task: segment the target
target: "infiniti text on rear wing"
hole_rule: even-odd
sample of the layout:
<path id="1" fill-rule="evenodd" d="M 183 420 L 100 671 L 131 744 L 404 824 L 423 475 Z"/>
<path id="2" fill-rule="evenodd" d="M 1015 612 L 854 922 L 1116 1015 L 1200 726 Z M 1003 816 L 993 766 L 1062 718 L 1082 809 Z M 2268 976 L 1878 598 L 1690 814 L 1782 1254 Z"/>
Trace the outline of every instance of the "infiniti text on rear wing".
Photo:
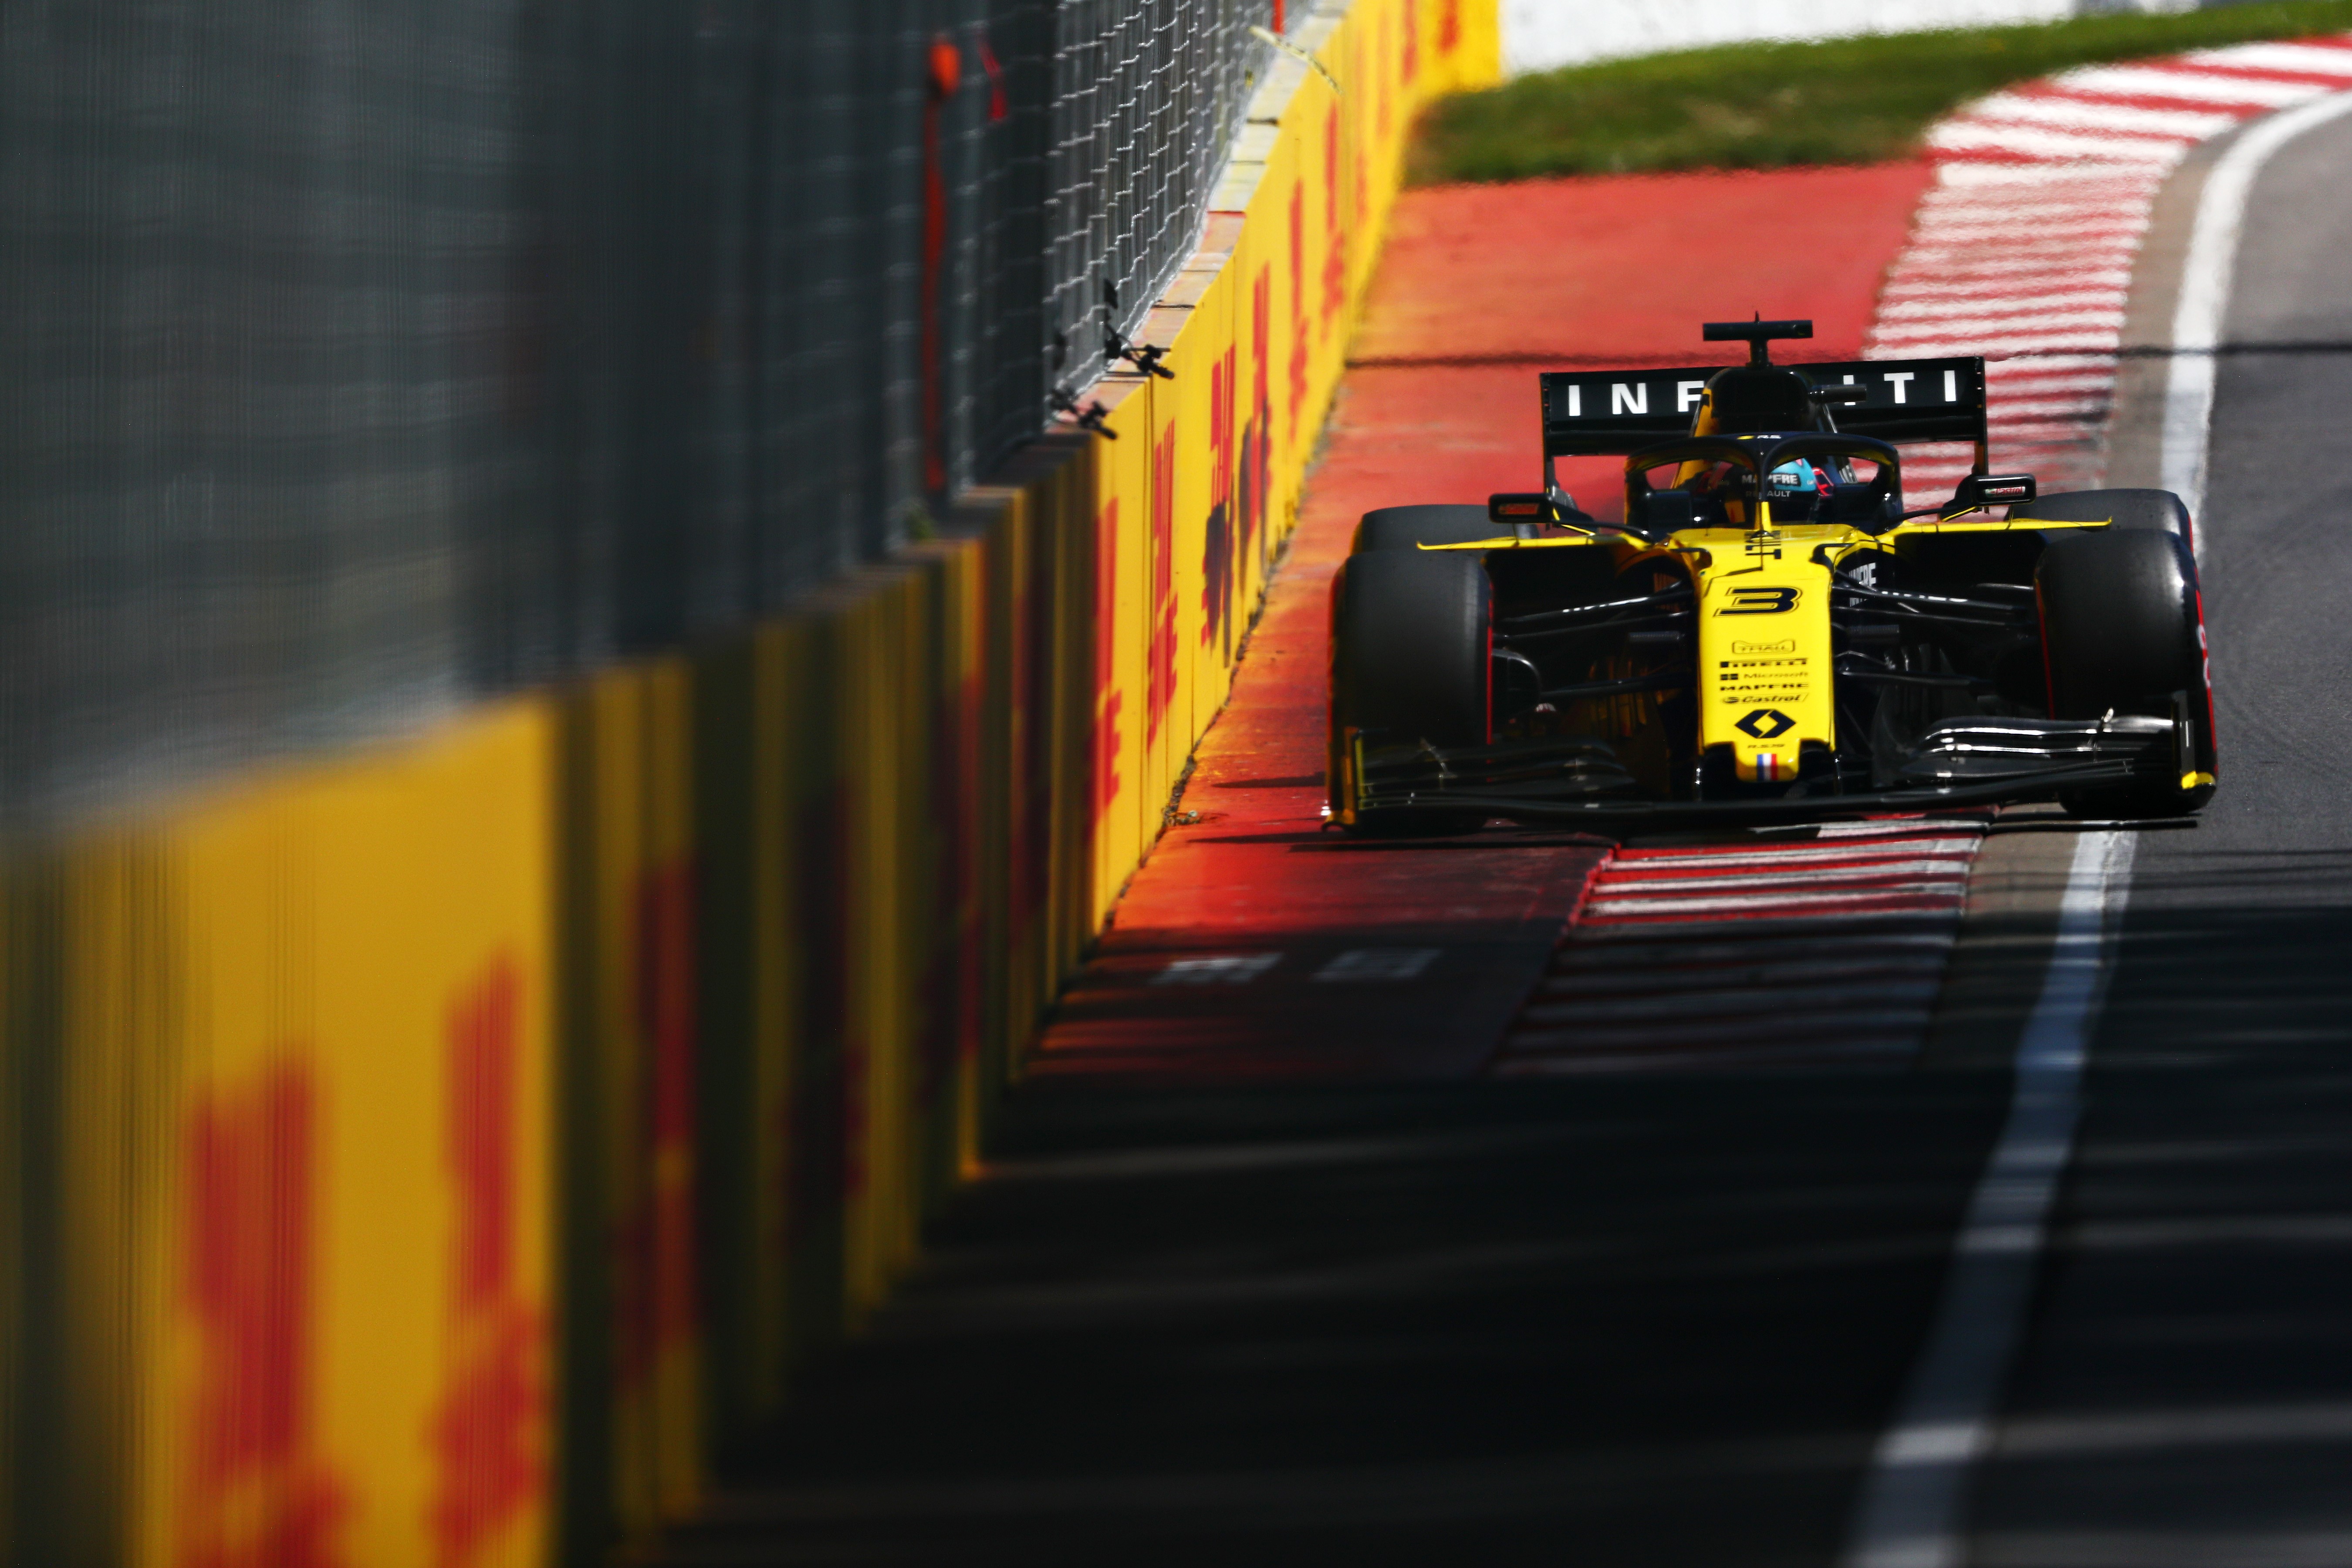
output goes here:
<path id="1" fill-rule="evenodd" d="M 1725 366 L 1547 373 L 1540 374 L 1545 456 L 1620 455 L 1689 434 L 1707 379 Z M 1984 359 L 1974 357 L 1844 362 L 1774 366 L 1795 372 L 1813 386 L 1845 385 L 1862 387 L 1865 399 L 1830 408 L 1837 429 L 1894 442 L 1970 442 L 1978 445 L 1980 466 L 1987 436 Z"/>

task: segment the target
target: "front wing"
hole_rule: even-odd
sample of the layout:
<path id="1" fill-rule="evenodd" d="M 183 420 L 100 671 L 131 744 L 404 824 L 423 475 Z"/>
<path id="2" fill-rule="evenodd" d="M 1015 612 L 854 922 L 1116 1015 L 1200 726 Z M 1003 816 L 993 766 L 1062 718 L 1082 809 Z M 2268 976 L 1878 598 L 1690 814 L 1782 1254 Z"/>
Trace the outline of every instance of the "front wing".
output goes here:
<path id="1" fill-rule="evenodd" d="M 1606 745 L 1590 742 L 1520 741 L 1471 749 L 1402 744 L 1350 728 L 1339 750 L 1333 815 L 1350 826 L 1411 813 L 1474 811 L 1530 826 L 1596 826 L 1698 822 L 1726 826 L 2049 800 L 2076 791 L 2122 788 L 2157 780 L 2196 783 L 2194 736 L 2186 719 L 2112 715 L 2097 721 L 2011 719 L 1947 721 L 1930 728 L 1900 767 L 1895 787 L 1862 793 L 1833 793 L 1827 780 L 1779 795 L 1714 800 L 1644 800 L 1629 793 L 1633 782 Z"/>

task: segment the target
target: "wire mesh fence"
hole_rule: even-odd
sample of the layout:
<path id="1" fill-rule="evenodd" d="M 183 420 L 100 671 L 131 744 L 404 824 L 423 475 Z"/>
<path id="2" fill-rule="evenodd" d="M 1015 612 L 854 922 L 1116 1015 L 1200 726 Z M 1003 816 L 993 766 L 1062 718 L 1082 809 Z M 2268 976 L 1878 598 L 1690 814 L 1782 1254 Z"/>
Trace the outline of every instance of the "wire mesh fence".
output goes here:
<path id="1" fill-rule="evenodd" d="M 16 825 L 269 754 L 406 728 L 467 700 L 734 627 L 920 531 L 946 497 L 1045 425 L 1054 395 L 1097 376 L 1192 247 L 1265 49 L 1273 0 L 221 0 L 186 8 L 95 0 L 12 14 L 0 34 L 0 813 Z"/>
<path id="2" fill-rule="evenodd" d="M 1050 321 L 1056 373 L 1067 384 L 1082 384 L 1102 373 L 1107 355 L 1129 336 L 1189 251 L 1216 174 L 1241 120 L 1258 47 L 1250 29 L 1269 24 L 1272 0 L 1202 0 L 1199 4 L 1135 3 L 1131 0 L 1068 0 L 1055 10 L 1048 237 L 1052 261 Z"/>

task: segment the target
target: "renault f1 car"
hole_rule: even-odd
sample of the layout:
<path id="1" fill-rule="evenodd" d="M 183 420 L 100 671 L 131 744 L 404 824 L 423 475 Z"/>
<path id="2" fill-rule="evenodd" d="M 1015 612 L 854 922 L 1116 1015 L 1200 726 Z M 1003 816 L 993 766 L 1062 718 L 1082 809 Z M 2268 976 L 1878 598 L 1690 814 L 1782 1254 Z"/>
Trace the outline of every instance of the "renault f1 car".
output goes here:
<path id="1" fill-rule="evenodd" d="M 1811 336 L 1809 321 L 1708 323 L 1705 339 L 1749 344 L 1745 365 L 1542 374 L 1544 490 L 1492 496 L 1486 506 L 1397 506 L 1366 513 L 1332 592 L 1329 813 L 1357 832 L 1466 831 L 1496 817 L 1533 824 L 1683 817 L 1742 821 L 2055 799 L 2074 814 L 2134 818 L 2194 812 L 2213 794 L 2217 769 L 2201 610 L 2187 510 L 2169 491 L 2112 489 L 2040 496 L 2032 475 L 1991 473 L 1981 358 L 1774 364 L 1772 341 Z M 1976 462 L 1948 500 L 1909 507 L 1902 484 L 1904 445 L 1973 441 Z M 1559 485 L 1554 459 L 1566 454 L 1624 456 L 1623 521 L 1589 515 Z"/>

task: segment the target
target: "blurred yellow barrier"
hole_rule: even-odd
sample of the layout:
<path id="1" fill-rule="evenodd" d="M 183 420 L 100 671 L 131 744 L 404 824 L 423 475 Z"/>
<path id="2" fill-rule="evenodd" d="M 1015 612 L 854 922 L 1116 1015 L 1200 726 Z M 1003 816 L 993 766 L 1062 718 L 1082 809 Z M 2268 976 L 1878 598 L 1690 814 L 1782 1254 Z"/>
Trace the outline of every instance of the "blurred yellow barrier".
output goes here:
<path id="1" fill-rule="evenodd" d="M 249 788 L 11 868 L 6 1044 L 12 1075 L 8 1392 L 16 1432 L 9 1532 L 14 1560 L 205 1565 L 310 1562 L 530 1563 L 546 1560 L 553 1450 L 548 1396 L 554 1363 L 552 1142 L 550 725 L 542 704 L 491 710 L 450 734 Z"/>
<path id="2" fill-rule="evenodd" d="M 487 709 L 415 742 L 301 768 L 11 858 L 0 892 L 0 1414 L 7 1561 L 217 1568 L 583 1563 L 698 1506 L 714 1453 L 776 1415 L 804 1357 L 855 1328 L 914 1257 L 923 1218 L 978 1160 L 994 1097 L 1160 826 L 1171 786 L 1223 699 L 1334 388 L 1414 110 L 1432 94 L 1496 72 L 1492 0 L 1360 0 L 1293 31 L 1337 80 L 1278 61 L 1223 181 L 1202 249 L 1148 323 L 1175 381 L 1115 377 L 1097 389 L 1113 440 L 1068 432 L 1038 441 L 960 500 L 940 538 L 840 582 L 750 636 Z"/>

